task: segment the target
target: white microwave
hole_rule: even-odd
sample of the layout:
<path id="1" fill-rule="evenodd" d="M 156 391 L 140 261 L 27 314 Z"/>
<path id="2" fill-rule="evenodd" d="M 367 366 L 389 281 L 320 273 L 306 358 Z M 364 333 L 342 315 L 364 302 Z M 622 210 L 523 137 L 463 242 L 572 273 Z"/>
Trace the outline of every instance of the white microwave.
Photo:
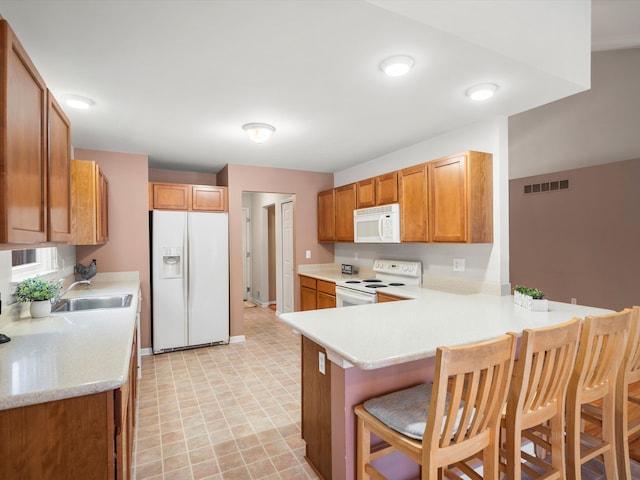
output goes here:
<path id="1" fill-rule="evenodd" d="M 400 208 L 399 204 L 390 204 L 381 206 L 354 210 L 354 243 L 400 243 Z"/>

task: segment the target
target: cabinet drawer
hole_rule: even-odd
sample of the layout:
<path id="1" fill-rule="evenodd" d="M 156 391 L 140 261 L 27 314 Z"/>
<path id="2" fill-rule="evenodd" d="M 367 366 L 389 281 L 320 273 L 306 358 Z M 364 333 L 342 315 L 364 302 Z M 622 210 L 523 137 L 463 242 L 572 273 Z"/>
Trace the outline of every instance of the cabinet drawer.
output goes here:
<path id="1" fill-rule="evenodd" d="M 322 280 L 317 280 L 317 288 L 318 292 L 322 292 L 331 295 L 335 296 L 335 283 Z"/>
<path id="2" fill-rule="evenodd" d="M 305 287 L 310 288 L 315 290 L 316 288 L 316 279 L 301 275 L 300 278 L 300 283 L 301 287 Z"/>

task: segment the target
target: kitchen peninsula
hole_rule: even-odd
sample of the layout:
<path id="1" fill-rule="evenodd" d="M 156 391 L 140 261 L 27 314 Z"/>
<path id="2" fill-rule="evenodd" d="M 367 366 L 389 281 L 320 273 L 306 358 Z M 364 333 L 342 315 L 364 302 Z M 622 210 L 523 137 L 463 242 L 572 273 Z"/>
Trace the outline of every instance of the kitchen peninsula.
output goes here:
<path id="1" fill-rule="evenodd" d="M 412 299 L 404 301 L 281 314 L 280 319 L 302 335 L 302 407 L 303 423 L 302 434 L 307 444 L 307 458 L 322 478 L 336 480 L 351 480 L 355 478 L 355 418 L 352 407 L 368 398 L 433 379 L 435 349 L 442 345 L 452 346 L 481 341 L 501 335 L 509 331 L 520 333 L 523 329 L 544 327 L 564 322 L 572 318 L 610 313 L 609 310 L 549 301 L 549 312 L 532 312 L 513 304 L 513 297 L 482 294 L 456 294 L 421 288 L 389 288 L 385 292 Z M 323 354 L 329 360 L 323 368 L 321 359 Z M 305 427 L 305 414 L 311 418 Z"/>

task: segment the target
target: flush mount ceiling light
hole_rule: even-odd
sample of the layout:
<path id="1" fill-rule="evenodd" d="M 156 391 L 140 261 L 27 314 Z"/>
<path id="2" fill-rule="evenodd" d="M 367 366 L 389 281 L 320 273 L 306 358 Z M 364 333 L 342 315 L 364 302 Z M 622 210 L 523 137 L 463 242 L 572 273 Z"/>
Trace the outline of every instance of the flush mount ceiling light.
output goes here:
<path id="1" fill-rule="evenodd" d="M 386 59 L 381 62 L 380 67 L 388 76 L 395 77 L 402 76 L 408 73 L 413 66 L 414 62 L 413 58 L 408 56 L 399 55 L 397 56 L 393 56 Z"/>
<path id="2" fill-rule="evenodd" d="M 80 109 L 88 109 L 96 104 L 95 102 L 89 98 L 77 95 L 66 94 L 62 96 L 62 98 L 65 104 L 73 108 Z"/>
<path id="3" fill-rule="evenodd" d="M 480 101 L 485 100 L 490 98 L 494 95 L 498 88 L 497 84 L 482 84 L 469 88 L 465 94 L 470 98 L 475 101 Z"/>
<path id="4" fill-rule="evenodd" d="M 263 143 L 269 140 L 275 131 L 275 127 L 271 125 L 262 123 L 248 123 L 242 127 L 252 141 L 259 144 Z"/>

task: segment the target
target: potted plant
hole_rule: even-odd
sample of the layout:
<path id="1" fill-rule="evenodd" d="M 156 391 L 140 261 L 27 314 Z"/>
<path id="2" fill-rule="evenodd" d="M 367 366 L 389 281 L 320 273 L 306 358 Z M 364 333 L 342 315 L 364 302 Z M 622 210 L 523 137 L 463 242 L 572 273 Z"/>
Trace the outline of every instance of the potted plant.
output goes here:
<path id="1" fill-rule="evenodd" d="M 16 286 L 16 295 L 20 302 L 31 302 L 30 311 L 32 317 L 40 317 L 49 315 L 51 311 L 51 301 L 57 297 L 61 288 L 62 280 L 55 281 L 45 279 L 38 277 L 34 277 L 23 280 Z"/>
<path id="2" fill-rule="evenodd" d="M 548 301 L 544 299 L 545 293 L 535 288 L 531 288 L 519 285 L 514 288 L 514 303 L 527 309 L 533 311 L 548 311 Z"/>

